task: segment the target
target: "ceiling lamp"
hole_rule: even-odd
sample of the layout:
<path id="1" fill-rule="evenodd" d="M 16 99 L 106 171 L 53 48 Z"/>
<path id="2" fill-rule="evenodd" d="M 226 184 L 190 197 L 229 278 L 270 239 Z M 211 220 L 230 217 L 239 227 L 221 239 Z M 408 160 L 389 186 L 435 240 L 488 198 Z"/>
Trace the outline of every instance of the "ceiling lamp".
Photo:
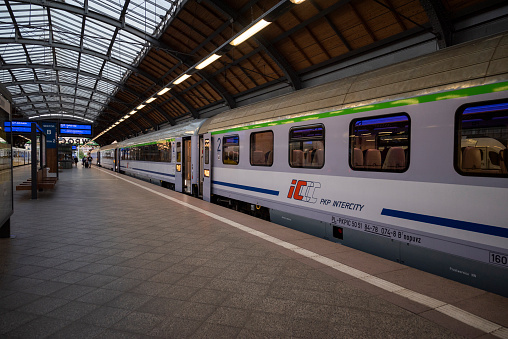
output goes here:
<path id="1" fill-rule="evenodd" d="M 213 54 L 210 56 L 205 60 L 195 67 L 199 70 L 202 69 L 209 65 L 221 57 L 222 56 L 217 54 Z"/>
<path id="2" fill-rule="evenodd" d="M 150 103 L 156 100 L 158 98 L 155 97 L 153 97 L 149 99 L 145 102 L 147 103 Z"/>
<path id="3" fill-rule="evenodd" d="M 271 23 L 263 19 L 259 21 L 241 34 L 241 35 L 234 39 L 230 44 L 234 46 L 237 46 L 255 34 L 260 31 Z"/>
<path id="4" fill-rule="evenodd" d="M 164 94 L 170 90 L 170 89 L 172 89 L 167 87 L 163 89 L 156 94 L 159 95 L 159 96 Z"/>
<path id="5" fill-rule="evenodd" d="M 176 85 L 181 83 L 191 77 L 191 75 L 187 74 L 183 74 L 183 75 L 179 77 L 179 78 L 174 81 L 175 86 Z"/>
<path id="6" fill-rule="evenodd" d="M 142 104 L 137 107 L 135 108 L 138 110 L 139 110 L 145 107 L 147 105 Z"/>

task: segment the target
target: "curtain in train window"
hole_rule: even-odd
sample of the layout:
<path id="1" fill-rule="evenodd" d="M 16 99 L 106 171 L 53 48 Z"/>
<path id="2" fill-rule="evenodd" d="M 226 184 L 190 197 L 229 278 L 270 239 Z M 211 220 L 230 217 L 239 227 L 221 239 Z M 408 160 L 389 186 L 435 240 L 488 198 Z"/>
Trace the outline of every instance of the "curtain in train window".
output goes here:
<path id="1" fill-rule="evenodd" d="M 291 167 L 312 168 L 322 168 L 324 164 L 325 144 L 325 130 L 324 125 L 320 124 L 317 125 L 313 125 L 291 128 L 289 134 L 289 163 Z"/>
<path id="2" fill-rule="evenodd" d="M 458 172 L 463 175 L 494 176 L 508 177 L 508 149 L 508 102 L 501 102 L 488 102 L 478 103 L 461 107 L 457 112 L 456 119 L 456 125 L 457 141 L 455 149 L 455 166 Z"/>
<path id="3" fill-rule="evenodd" d="M 266 131 L 262 132 L 252 133 L 250 137 L 250 161 L 251 165 L 256 166 L 271 166 L 273 163 L 274 137 L 272 131 Z"/>
<path id="4" fill-rule="evenodd" d="M 239 135 L 234 135 L 232 136 L 225 136 L 223 139 L 223 154 L 222 161 L 223 159 L 223 164 L 236 165 L 239 163 Z"/>
<path id="5" fill-rule="evenodd" d="M 396 172 L 403 172 L 407 170 L 409 165 L 410 137 L 410 118 L 406 113 L 388 115 L 354 119 L 350 125 L 350 158 L 349 156 L 350 167 L 355 170 L 381 171 Z"/>

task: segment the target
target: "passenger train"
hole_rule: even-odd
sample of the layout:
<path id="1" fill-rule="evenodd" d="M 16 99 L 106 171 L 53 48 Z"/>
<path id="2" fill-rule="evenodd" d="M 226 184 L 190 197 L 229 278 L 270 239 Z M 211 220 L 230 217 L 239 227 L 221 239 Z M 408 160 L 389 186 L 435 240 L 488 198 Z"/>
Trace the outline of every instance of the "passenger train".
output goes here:
<path id="1" fill-rule="evenodd" d="M 151 181 L 174 190 L 237 209 L 307 233 L 496 293 L 508 296 L 508 170 L 508 33 L 456 46 L 380 69 L 321 85 L 222 113 L 207 119 L 194 120 L 100 148 L 93 156 L 102 167 Z"/>
<path id="2" fill-rule="evenodd" d="M 0 147 L 0 169 L 10 168 L 11 152 L 12 154 L 12 166 L 15 167 L 25 165 L 31 163 L 31 151 L 27 149 L 15 147 L 12 147 L 12 152 L 9 144 L 9 147 Z"/>

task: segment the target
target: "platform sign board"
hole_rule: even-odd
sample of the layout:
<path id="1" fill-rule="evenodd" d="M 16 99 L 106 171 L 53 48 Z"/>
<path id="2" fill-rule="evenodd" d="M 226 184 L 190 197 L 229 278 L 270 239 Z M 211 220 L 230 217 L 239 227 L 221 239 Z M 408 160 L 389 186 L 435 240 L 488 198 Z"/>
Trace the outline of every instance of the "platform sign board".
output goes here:
<path id="1" fill-rule="evenodd" d="M 61 123 L 59 127 L 60 127 L 59 132 L 60 130 L 59 135 L 62 136 L 66 135 L 71 136 L 69 135 L 76 136 L 92 136 L 92 125 L 88 124 L 67 124 Z"/>
<path id="2" fill-rule="evenodd" d="M 31 122 L 15 121 L 9 122 L 11 121 L 5 121 L 4 124 L 5 132 L 10 132 L 27 133 L 31 133 Z"/>
<path id="3" fill-rule="evenodd" d="M 46 135 L 46 147 L 49 149 L 56 148 L 57 144 L 56 133 L 56 124 L 54 123 L 41 123 L 42 127 L 43 130 Z"/>

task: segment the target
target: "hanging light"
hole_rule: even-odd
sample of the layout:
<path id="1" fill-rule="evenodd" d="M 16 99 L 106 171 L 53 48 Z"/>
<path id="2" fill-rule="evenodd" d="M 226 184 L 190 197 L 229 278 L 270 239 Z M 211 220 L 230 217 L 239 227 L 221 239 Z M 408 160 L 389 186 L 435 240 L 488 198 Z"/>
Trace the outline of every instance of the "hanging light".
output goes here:
<path id="1" fill-rule="evenodd" d="M 239 36 L 229 43 L 234 46 L 237 46 L 246 40 L 260 31 L 271 23 L 263 19 L 262 19 L 245 31 Z"/>

